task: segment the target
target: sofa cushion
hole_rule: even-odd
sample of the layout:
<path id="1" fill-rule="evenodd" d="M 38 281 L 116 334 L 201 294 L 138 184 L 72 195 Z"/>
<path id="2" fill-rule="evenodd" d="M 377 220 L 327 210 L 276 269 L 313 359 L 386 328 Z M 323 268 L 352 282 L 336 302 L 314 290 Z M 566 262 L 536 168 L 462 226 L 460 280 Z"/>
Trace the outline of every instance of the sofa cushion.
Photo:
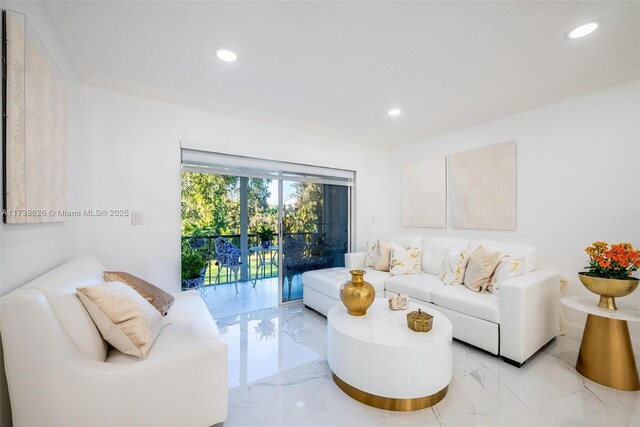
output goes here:
<path id="1" fill-rule="evenodd" d="M 338 300 L 340 287 L 345 281 L 352 279 L 348 269 L 341 267 L 335 267 L 326 269 L 305 272 L 302 275 L 303 286 L 313 289 L 318 292 L 331 298 Z M 368 268 L 363 268 L 366 272 L 363 279 L 374 286 L 376 293 L 384 291 L 384 287 L 385 279 L 389 277 L 389 272 L 378 271 Z"/>
<path id="2" fill-rule="evenodd" d="M 36 289 L 44 294 L 55 313 L 62 327 L 69 338 L 83 354 L 91 358 L 102 362 L 107 358 L 108 344 L 104 339 L 77 295 L 76 291 L 77 287 L 99 284 L 104 282 L 102 275 L 104 267 L 98 260 L 91 256 L 86 256 L 64 264 L 57 268 L 48 272 L 23 286 L 24 289 Z"/>
<path id="3" fill-rule="evenodd" d="M 422 246 L 423 238 L 419 236 L 396 235 L 392 235 L 389 240 L 392 242 L 405 248 L 418 248 Z"/>
<path id="4" fill-rule="evenodd" d="M 470 290 L 464 285 L 443 286 L 432 289 L 431 294 L 432 302 L 437 305 L 448 309 L 492 322 L 499 323 L 499 317 L 498 296 L 488 293 L 478 293 Z"/>
<path id="5" fill-rule="evenodd" d="M 386 290 L 389 292 L 406 294 L 412 298 L 428 302 L 432 302 L 431 292 L 435 289 L 444 286 L 443 282 L 438 279 L 438 277 L 430 274 L 422 273 L 423 274 L 412 275 L 390 276 L 385 282 Z"/>
<path id="6" fill-rule="evenodd" d="M 537 253 L 535 247 L 531 245 L 506 243 L 489 241 L 482 241 L 476 240 L 469 242 L 468 254 L 472 253 L 477 247 L 482 246 L 491 251 L 499 251 L 503 255 L 509 255 L 515 258 L 524 259 L 524 272 L 536 271 Z"/>
<path id="7" fill-rule="evenodd" d="M 204 302 L 195 291 L 189 291 L 173 294 L 176 300 L 163 319 L 164 325 L 162 331 L 147 354 L 145 360 L 150 362 L 171 360 L 201 350 L 203 346 L 223 344 L 219 330 Z M 110 363 L 132 363 L 140 360 L 139 358 L 125 354 L 113 347 L 109 353 L 106 361 Z"/>
<path id="8" fill-rule="evenodd" d="M 422 247 L 422 270 L 435 275 L 439 275 L 441 271 L 442 263 L 446 255 L 454 251 L 466 251 L 469 244 L 469 241 L 465 239 L 447 238 L 427 238 L 423 240 Z"/>
<path id="9" fill-rule="evenodd" d="M 435 275 L 439 275 L 441 271 L 445 256 L 438 253 L 426 253 L 422 253 L 421 267 L 424 272 Z"/>

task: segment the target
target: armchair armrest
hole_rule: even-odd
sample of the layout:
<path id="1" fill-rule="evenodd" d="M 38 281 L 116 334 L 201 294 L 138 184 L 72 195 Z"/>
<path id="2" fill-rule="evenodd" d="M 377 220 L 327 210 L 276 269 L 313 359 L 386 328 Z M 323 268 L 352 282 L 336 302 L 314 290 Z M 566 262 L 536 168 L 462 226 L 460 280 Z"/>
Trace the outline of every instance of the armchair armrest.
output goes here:
<path id="1" fill-rule="evenodd" d="M 560 312 L 560 274 L 549 271 L 534 271 L 506 280 L 500 285 L 499 298 L 500 322 L 500 352 L 502 356 L 517 362 L 523 363 L 540 348 L 559 334 Z"/>
<path id="2" fill-rule="evenodd" d="M 345 260 L 345 268 L 351 269 L 364 268 L 366 252 L 362 251 L 363 252 L 353 252 L 344 254 Z"/>

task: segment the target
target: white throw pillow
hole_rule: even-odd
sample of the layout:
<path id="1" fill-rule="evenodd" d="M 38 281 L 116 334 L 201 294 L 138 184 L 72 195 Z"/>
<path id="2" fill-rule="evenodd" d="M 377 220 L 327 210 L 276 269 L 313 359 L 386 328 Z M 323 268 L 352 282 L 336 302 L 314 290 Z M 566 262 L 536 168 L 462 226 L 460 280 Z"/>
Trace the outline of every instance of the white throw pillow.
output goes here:
<path id="1" fill-rule="evenodd" d="M 389 273 L 393 275 L 418 274 L 422 272 L 421 267 L 421 248 L 412 248 L 406 249 L 403 247 L 392 242 L 390 245 L 391 247 L 391 263 Z"/>
<path id="2" fill-rule="evenodd" d="M 123 353 L 142 358 L 146 356 L 151 346 L 161 331 L 163 324 L 162 316 L 155 307 L 131 287 L 123 283 L 115 281 L 97 285 L 77 288 L 77 294 L 106 341 Z"/>
<path id="3" fill-rule="evenodd" d="M 374 270 L 383 271 L 389 271 L 390 263 L 391 250 L 389 242 L 378 240 L 376 241 L 371 241 L 367 242 L 367 252 L 365 256 L 365 266 L 373 268 Z"/>
<path id="4" fill-rule="evenodd" d="M 438 275 L 441 273 L 443 262 L 445 258 L 443 255 L 434 253 L 423 253 L 422 258 L 423 256 L 422 263 L 422 267 L 424 271 L 431 274 Z"/>
<path id="5" fill-rule="evenodd" d="M 467 256 L 465 251 L 454 251 L 447 255 L 444 259 L 439 277 L 446 285 L 462 284 L 464 280 L 464 276 L 468 260 Z"/>
<path id="6" fill-rule="evenodd" d="M 515 258 L 505 254 L 501 259 L 491 279 L 487 288 L 488 292 L 497 292 L 502 282 L 510 278 L 524 274 L 524 261 L 519 258 Z"/>
<path id="7" fill-rule="evenodd" d="M 367 241 L 366 244 L 366 250 L 364 266 L 367 267 L 373 267 L 375 263 L 375 259 L 377 254 L 377 241 Z"/>

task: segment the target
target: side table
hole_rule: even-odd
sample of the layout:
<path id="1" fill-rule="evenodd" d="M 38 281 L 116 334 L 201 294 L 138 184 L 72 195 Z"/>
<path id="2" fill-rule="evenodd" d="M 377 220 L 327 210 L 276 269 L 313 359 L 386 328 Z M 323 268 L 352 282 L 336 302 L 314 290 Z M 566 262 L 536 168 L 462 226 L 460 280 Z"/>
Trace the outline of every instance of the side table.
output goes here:
<path id="1" fill-rule="evenodd" d="M 254 288 L 255 288 L 259 275 L 260 268 L 262 268 L 262 279 L 264 279 L 266 275 L 266 266 L 278 266 L 278 249 L 279 249 L 277 245 L 273 245 L 266 248 L 260 246 L 250 247 L 248 252 L 256 254 L 256 260 L 255 277 L 251 281 Z M 270 256 L 270 259 L 267 259 L 267 252 Z"/>
<path id="2" fill-rule="evenodd" d="M 620 390 L 631 391 L 640 390 L 640 381 L 630 338 L 627 321 L 640 321 L 640 310 L 627 307 L 619 307 L 617 311 L 598 308 L 598 299 L 582 296 L 562 297 L 562 304 L 570 308 L 587 313 L 587 318 L 576 366 L 576 370 L 585 377 L 600 384 Z"/>

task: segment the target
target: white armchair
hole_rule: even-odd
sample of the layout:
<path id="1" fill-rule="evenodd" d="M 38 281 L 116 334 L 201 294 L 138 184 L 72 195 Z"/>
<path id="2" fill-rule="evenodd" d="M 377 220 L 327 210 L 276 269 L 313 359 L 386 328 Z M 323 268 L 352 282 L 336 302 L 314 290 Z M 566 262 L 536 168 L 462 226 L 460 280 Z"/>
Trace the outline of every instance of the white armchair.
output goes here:
<path id="1" fill-rule="evenodd" d="M 63 425 L 67 426 L 132 425 L 166 425 L 205 426 L 223 422 L 227 415 L 227 349 L 210 314 L 201 298 L 193 291 L 175 295 L 176 300 L 165 318 L 165 326 L 145 359 L 125 355 L 98 342 L 99 333 L 89 318 L 81 314 L 83 308 L 74 291 L 81 284 L 90 285 L 101 277 L 103 268 L 95 259 L 88 257 L 64 265 L 3 297 L 1 302 L 2 314 L 1 333 L 14 425 Z M 78 322 L 86 323 L 78 328 Z"/>

